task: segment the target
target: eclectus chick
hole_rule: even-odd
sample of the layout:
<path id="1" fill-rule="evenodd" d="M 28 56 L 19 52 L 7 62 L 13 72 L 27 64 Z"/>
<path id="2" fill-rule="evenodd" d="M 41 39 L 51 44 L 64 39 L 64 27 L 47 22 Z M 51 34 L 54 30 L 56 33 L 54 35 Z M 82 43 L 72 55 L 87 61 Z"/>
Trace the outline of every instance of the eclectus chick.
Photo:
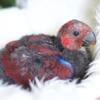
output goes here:
<path id="1" fill-rule="evenodd" d="M 23 85 L 25 87 L 29 86 L 29 80 L 35 80 L 33 79 L 37 76 L 40 80 L 44 76 L 46 81 L 47 80 L 57 76 L 61 79 L 65 79 L 74 77 L 74 76 L 80 72 L 79 69 L 85 67 L 86 66 L 81 66 L 80 62 L 77 59 L 77 61 L 74 59 L 76 55 L 72 53 L 75 52 L 79 52 L 80 48 L 85 44 L 85 45 L 88 44 L 88 46 L 95 43 L 95 36 L 90 27 L 87 25 L 81 22 L 76 20 L 72 20 L 63 26 L 58 33 L 57 37 L 45 35 L 41 34 L 42 35 L 34 35 L 26 36 L 22 38 L 19 40 L 8 43 L 5 48 L 4 48 L 0 54 L 0 71 L 1 69 L 0 77 L 4 79 L 4 81 L 9 81 L 9 83 L 15 83 Z M 83 59 L 83 63 L 81 64 L 85 63 L 86 59 Z M 79 67 L 81 68 L 78 69 L 78 66 Z M 87 57 L 86 57 L 87 59 L 89 58 Z"/>

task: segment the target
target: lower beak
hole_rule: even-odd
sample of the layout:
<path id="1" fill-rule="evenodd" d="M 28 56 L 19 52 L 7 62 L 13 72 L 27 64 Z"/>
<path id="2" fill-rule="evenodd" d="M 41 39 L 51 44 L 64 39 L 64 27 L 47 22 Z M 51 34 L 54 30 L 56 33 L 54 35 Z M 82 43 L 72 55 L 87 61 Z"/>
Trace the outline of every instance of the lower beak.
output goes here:
<path id="1" fill-rule="evenodd" d="M 83 41 L 83 46 L 88 46 L 97 44 L 96 43 L 96 37 L 94 32 L 91 32 Z"/>

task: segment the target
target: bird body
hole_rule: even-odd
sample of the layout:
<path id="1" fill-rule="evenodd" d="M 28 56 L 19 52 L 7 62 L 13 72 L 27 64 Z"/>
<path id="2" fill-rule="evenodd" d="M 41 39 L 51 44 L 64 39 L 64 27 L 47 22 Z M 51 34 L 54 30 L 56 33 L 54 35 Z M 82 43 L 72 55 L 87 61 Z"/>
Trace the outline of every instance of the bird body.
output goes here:
<path id="1" fill-rule="evenodd" d="M 84 45 L 84 41 L 86 46 L 87 43 L 88 45 L 93 44 L 94 44 L 95 40 L 95 36 L 94 36 L 92 31 L 89 26 L 81 22 L 76 20 L 71 20 L 73 21 L 69 21 L 68 23 L 61 27 L 60 31 L 58 33 L 57 37 L 53 36 L 45 35 L 41 34 L 39 35 L 35 35 L 25 36 L 19 40 L 8 43 L 2 51 L 1 50 L 0 57 L 0 69 L 3 70 L 0 77 L 5 79 L 5 81 L 12 80 L 10 83 L 16 83 L 24 86 L 25 87 L 29 86 L 29 80 L 34 80 L 35 77 L 37 77 L 41 80 L 44 76 L 44 80 L 47 80 L 57 76 L 58 77 L 61 79 L 66 79 L 74 77 L 79 77 L 82 75 L 78 73 L 82 70 L 87 68 L 83 68 L 89 64 L 89 62 L 88 57 L 78 50 Z M 85 72 L 84 70 L 83 74 Z M 90 37 L 91 34 L 91 39 Z"/>
<path id="2" fill-rule="evenodd" d="M 19 40 L 20 41 L 15 41 L 8 44 L 7 43 L 6 49 L 2 52 L 1 57 L 1 66 L 3 66 L 4 67 L 6 76 L 16 82 L 14 83 L 22 84 L 26 86 L 29 84 L 29 79 L 32 80 L 34 80 L 35 77 L 39 77 L 37 78 L 42 79 L 44 76 L 45 78 L 45 80 L 50 79 L 57 76 L 62 79 L 66 79 L 72 77 L 73 70 L 71 69 L 72 65 L 71 64 L 67 62 L 66 64 L 64 63 L 63 63 L 65 60 L 61 58 L 62 55 L 60 51 L 54 46 L 53 45 L 51 40 L 49 40 L 49 37 L 45 35 L 32 35 L 30 36 L 26 36 Z"/>

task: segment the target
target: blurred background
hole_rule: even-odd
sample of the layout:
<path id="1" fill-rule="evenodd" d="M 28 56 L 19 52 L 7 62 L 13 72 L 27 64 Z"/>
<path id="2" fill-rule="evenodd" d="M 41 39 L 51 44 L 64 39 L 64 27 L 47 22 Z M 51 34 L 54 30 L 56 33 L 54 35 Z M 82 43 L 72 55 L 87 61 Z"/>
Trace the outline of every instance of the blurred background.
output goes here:
<path id="1" fill-rule="evenodd" d="M 87 19 L 90 20 L 92 20 L 92 27 L 93 26 L 95 26 L 95 21 L 93 21 L 94 20 L 94 16 L 92 15 L 95 15 L 95 10 L 100 2 L 100 0 L 80 0 L 81 2 L 86 2 L 86 5 L 83 7 L 87 9 L 84 9 L 88 11 L 86 11 Z M 26 1 L 32 1 L 32 0 L 0 0 L 0 7 L 1 9 L 5 8 L 16 7 L 14 6 L 19 6 L 19 8 L 23 8 L 23 4 L 21 3 L 25 3 L 24 4 L 28 2 Z M 79 0 L 75 0 L 77 1 L 73 1 L 71 2 L 75 3 L 76 7 L 78 5 L 79 1 Z M 47 0 L 48 2 L 51 0 Z M 33 2 L 36 1 L 34 0 L 33 0 Z M 71 12 L 74 13 L 76 12 Z M 65 0 L 67 1 L 69 0 Z M 43 0 L 41 0 L 41 1 L 42 1 Z M 39 2 L 39 1 L 38 0 L 38 2 Z M 85 3 L 83 3 L 83 4 L 84 4 Z M 66 6 L 67 6 L 67 5 L 66 4 Z M 71 9 L 71 8 L 70 7 L 70 9 Z M 90 21 L 90 22 L 91 22 L 91 21 Z"/>
<path id="2" fill-rule="evenodd" d="M 0 0 L 0 8 L 7 8 L 13 6 L 15 6 L 16 2 L 16 0 Z"/>
<path id="3" fill-rule="evenodd" d="M 31 34 L 37 34 L 41 33 L 53 35 L 56 35 L 59 29 L 63 24 L 72 19 L 77 19 L 87 23 L 88 24 L 94 29 L 96 24 L 95 15 L 96 17 L 96 10 L 99 4 L 100 4 L 100 0 L 0 0 L 0 47 L 2 47 L 8 42 L 13 40 L 18 39 L 24 35 Z"/>

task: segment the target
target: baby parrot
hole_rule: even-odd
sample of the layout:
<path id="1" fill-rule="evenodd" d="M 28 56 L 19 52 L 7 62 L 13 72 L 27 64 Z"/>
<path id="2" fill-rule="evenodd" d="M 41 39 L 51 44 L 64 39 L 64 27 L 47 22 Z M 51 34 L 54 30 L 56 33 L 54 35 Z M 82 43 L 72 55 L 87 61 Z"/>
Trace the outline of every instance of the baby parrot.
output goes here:
<path id="1" fill-rule="evenodd" d="M 88 47 L 90 45 L 95 44 L 96 40 L 95 36 L 92 30 L 89 26 L 84 23 L 77 20 L 72 20 L 63 25 L 59 31 L 57 36 L 51 36 L 42 34 L 38 35 L 33 35 L 25 36 L 19 40 L 13 41 L 7 44 L 3 50 L 1 50 L 0 55 L 0 78 L 4 80 L 4 82 L 13 83 L 19 84 L 25 87 L 29 87 L 29 80 L 33 81 L 35 77 L 39 77 L 37 78 L 40 79 L 44 77 L 44 80 L 48 80 L 52 78 L 57 76 L 58 77 L 61 79 L 71 79 L 75 77 L 80 77 L 81 75 L 81 71 L 82 69 L 85 73 L 86 67 L 90 62 L 88 55 L 82 51 L 79 50 L 84 46 Z"/>

